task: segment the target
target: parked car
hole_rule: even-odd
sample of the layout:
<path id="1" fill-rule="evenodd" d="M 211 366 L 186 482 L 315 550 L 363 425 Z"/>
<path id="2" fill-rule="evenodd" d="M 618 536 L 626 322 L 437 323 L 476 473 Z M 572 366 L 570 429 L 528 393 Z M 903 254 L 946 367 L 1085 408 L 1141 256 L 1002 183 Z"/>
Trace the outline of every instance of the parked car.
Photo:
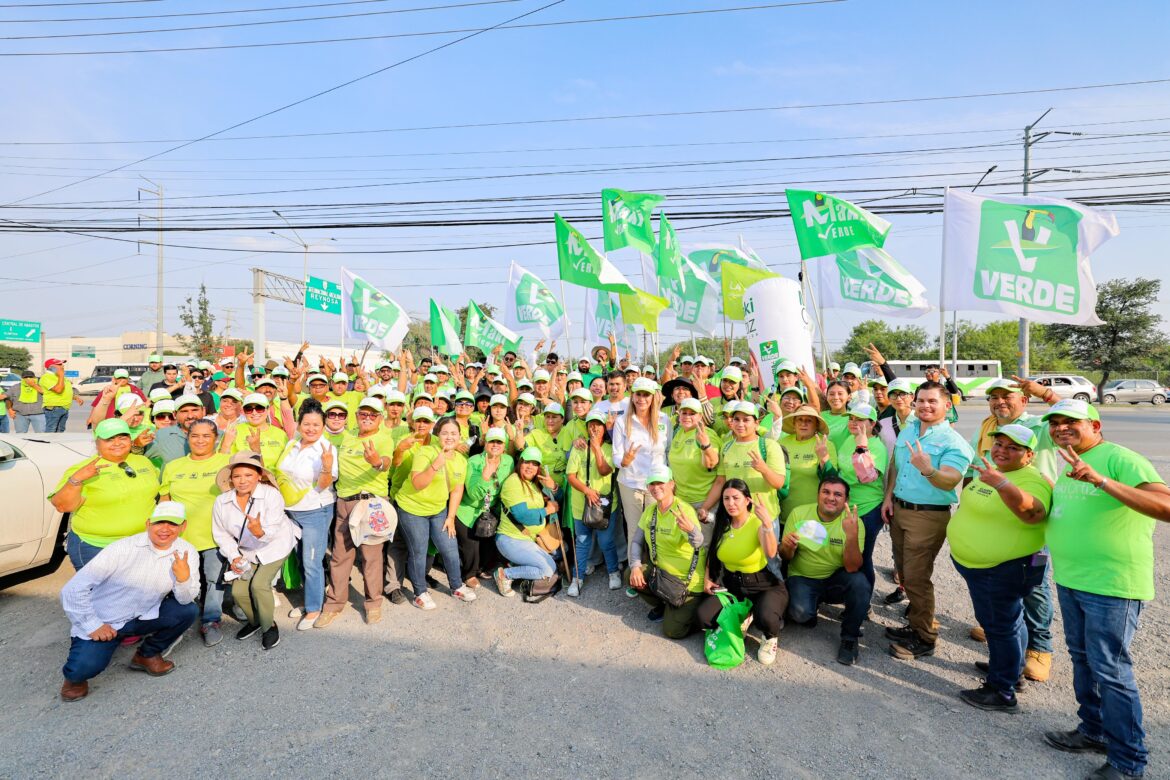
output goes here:
<path id="1" fill-rule="evenodd" d="M 1099 399 L 1095 385 L 1081 375 L 1047 374 L 1034 377 L 1035 381 L 1044 386 L 1051 388 L 1059 399 L 1073 399 L 1096 403 Z"/>
<path id="2" fill-rule="evenodd" d="M 112 376 L 91 376 L 79 382 L 74 382 L 74 391 L 76 395 L 85 398 L 90 398 L 98 396 L 104 387 L 110 384 L 112 380 Z"/>
<path id="3" fill-rule="evenodd" d="M 67 528 L 67 516 L 57 511 L 45 498 L 69 467 L 96 452 L 90 434 L 53 434 L 52 440 L 33 434 L 22 435 L 0 434 L 0 495 L 4 495 L 4 522 L 0 524 L 0 578 L 45 566 L 54 571 L 64 558 L 64 539 Z"/>
<path id="4" fill-rule="evenodd" d="M 19 373 L 9 371 L 5 372 L 0 370 L 0 388 L 7 392 L 13 387 L 21 382 L 21 378 Z"/>
<path id="5" fill-rule="evenodd" d="M 1139 379 L 1126 379 L 1111 382 L 1104 388 L 1102 402 L 1109 404 L 1123 402 L 1134 404 L 1145 402 L 1149 402 L 1155 405 L 1162 405 L 1170 395 L 1170 390 L 1153 380 Z"/>

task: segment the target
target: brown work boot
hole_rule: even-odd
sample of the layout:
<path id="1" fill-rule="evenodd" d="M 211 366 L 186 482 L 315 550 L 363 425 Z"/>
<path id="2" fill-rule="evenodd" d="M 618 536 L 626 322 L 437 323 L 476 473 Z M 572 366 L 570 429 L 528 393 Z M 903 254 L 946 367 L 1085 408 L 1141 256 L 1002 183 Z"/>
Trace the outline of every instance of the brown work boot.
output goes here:
<path id="1" fill-rule="evenodd" d="M 73 682 L 66 679 L 63 683 L 61 689 L 60 694 L 62 701 L 67 702 L 79 701 L 88 695 L 89 689 L 87 681 Z"/>
<path id="2" fill-rule="evenodd" d="M 1029 650 L 1026 651 L 1024 670 L 1023 673 L 1028 680 L 1039 682 L 1047 682 L 1050 676 L 1052 659 L 1052 653 Z"/>
<path id="3" fill-rule="evenodd" d="M 985 643 L 987 641 L 984 629 L 978 625 L 974 625 L 969 632 L 969 637 L 976 642 Z"/>
<path id="4" fill-rule="evenodd" d="M 130 661 L 129 668 L 133 670 L 138 670 L 147 672 L 150 676 L 163 676 L 170 673 L 175 668 L 175 664 L 171 662 L 159 655 L 148 657 L 144 657 L 140 653 L 136 653 Z"/>

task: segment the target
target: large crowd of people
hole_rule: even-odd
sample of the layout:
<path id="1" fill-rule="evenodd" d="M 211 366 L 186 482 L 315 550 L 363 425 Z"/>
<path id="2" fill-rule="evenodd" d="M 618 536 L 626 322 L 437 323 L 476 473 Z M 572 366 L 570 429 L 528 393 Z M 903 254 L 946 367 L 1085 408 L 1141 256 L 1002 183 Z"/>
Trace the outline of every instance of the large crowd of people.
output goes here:
<path id="1" fill-rule="evenodd" d="M 906 601 L 906 625 L 885 629 L 891 656 L 908 662 L 934 654 L 939 638 L 933 575 L 944 540 L 967 587 L 978 624 L 971 635 L 988 643 L 983 684 L 958 693 L 965 703 L 988 711 L 1017 712 L 1024 679 L 1042 682 L 1051 674 L 1054 578 L 1079 708 L 1077 727 L 1044 737 L 1056 749 L 1107 755 L 1094 777 L 1141 777 L 1146 761 L 1140 702 L 1129 651 L 1143 603 L 1153 598 L 1153 526 L 1170 518 L 1170 492 L 1146 457 L 1106 440 L 1096 408 L 1020 378 L 997 381 L 989 391 L 989 413 L 971 442 L 952 428 L 959 389 L 938 366 L 919 383 L 895 376 L 877 348 L 867 349 L 871 376 L 853 362 L 814 376 L 787 360 L 765 379 L 756 360 L 673 353 L 660 372 L 619 359 L 612 341 L 577 361 L 496 350 L 482 364 L 460 356 L 450 365 L 406 351 L 366 372 L 356 355 L 342 366 L 298 355 L 261 364 L 246 354 L 212 363 L 166 364 L 156 355 L 137 386 L 122 371 L 96 399 L 89 414 L 97 453 L 70 468 L 47 498 L 70 519 L 66 547 L 76 572 L 60 596 L 73 628 L 60 697 L 81 700 L 120 644 L 138 644 L 130 666 L 160 676 L 175 668 L 168 651 L 194 623 L 208 647 L 222 642 L 226 614 L 238 620 L 237 640 L 258 636 L 265 651 L 280 643 L 273 585 L 283 585 L 297 631 L 324 630 L 346 616 L 352 570 L 359 566 L 366 624 L 382 621 L 385 602 L 434 610 L 433 589 L 446 588 L 456 599 L 578 597 L 588 588 L 606 588 L 646 602 L 648 621 L 674 640 L 718 626 L 721 611 L 737 598 L 751 603 L 743 628 L 757 643 L 760 664 L 774 664 L 784 632 L 816 627 L 824 604 L 842 604 L 837 662 L 855 665 L 875 591 L 875 541 L 889 528 L 895 588 L 880 596 L 888 605 Z M 20 393 L 60 404 L 66 379 L 54 361 Z M 1043 416 L 1027 413 L 1030 397 L 1047 404 Z"/>

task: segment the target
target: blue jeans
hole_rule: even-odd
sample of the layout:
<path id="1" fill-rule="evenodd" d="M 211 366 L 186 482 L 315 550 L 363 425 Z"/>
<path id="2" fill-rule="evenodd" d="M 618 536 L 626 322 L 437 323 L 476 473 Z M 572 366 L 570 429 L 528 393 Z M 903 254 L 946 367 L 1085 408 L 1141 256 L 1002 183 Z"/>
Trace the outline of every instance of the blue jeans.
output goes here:
<path id="1" fill-rule="evenodd" d="M 860 518 L 865 529 L 865 539 L 862 553 L 863 557 L 861 572 L 869 584 L 871 595 L 876 581 L 873 563 L 873 553 L 878 537 L 884 526 L 884 522 L 881 516 L 881 504 L 865 514 Z"/>
<path id="2" fill-rule="evenodd" d="M 50 433 L 54 433 L 65 432 L 69 411 L 69 406 L 64 407 L 46 407 L 44 414 L 44 424 L 45 432 Z"/>
<path id="3" fill-rule="evenodd" d="M 1025 598 L 1043 579 L 1048 564 L 1034 565 L 1030 555 L 986 568 L 969 568 L 952 559 L 956 570 L 966 581 L 977 621 L 984 630 L 987 639 L 989 671 L 986 682 L 1008 698 L 1014 697 L 1014 688 L 1023 667 L 1027 638 L 1023 615 Z"/>
<path id="4" fill-rule="evenodd" d="M 862 572 L 849 572 L 842 567 L 827 578 L 815 579 L 799 576 L 789 576 L 786 581 L 788 596 L 787 616 L 796 623 L 808 623 L 816 620 L 818 603 L 844 604 L 845 610 L 842 618 L 841 639 L 855 641 L 859 639 L 861 626 L 869 606 L 872 589 Z"/>
<path id="5" fill-rule="evenodd" d="M 1129 651 L 1143 605 L 1141 601 L 1098 595 L 1058 585 L 1057 589 L 1068 650 L 1073 664 L 1074 690 L 1079 706 L 1078 714 L 1081 720 L 1078 730 L 1088 738 L 1107 741 L 1107 762 L 1124 773 L 1142 775 L 1149 756 L 1144 744 L 1141 705 Z"/>
<path id="6" fill-rule="evenodd" d="M 226 560 L 216 548 L 200 551 L 201 568 L 205 589 L 202 610 L 201 623 L 206 624 L 220 621 L 222 617 L 222 608 L 225 592 L 227 588 L 222 581 L 222 574 L 227 564 Z"/>
<path id="7" fill-rule="evenodd" d="M 43 413 L 32 415 L 23 415 L 17 412 L 14 422 L 14 427 L 15 433 L 27 433 L 30 429 L 36 433 L 45 433 L 45 416 Z"/>
<path id="8" fill-rule="evenodd" d="M 539 548 L 534 541 L 517 539 L 498 533 L 495 538 L 498 550 L 503 557 L 513 565 L 504 569 L 504 574 L 508 579 L 535 580 L 550 577 L 556 573 L 555 559 L 548 553 Z"/>
<path id="9" fill-rule="evenodd" d="M 447 535 L 443 528 L 447 515 L 446 507 L 438 514 L 431 516 L 418 516 L 398 508 L 399 527 L 405 534 L 408 551 L 407 570 L 417 597 L 427 592 L 426 576 L 427 564 L 428 540 L 433 543 L 443 559 L 443 564 L 451 589 L 456 590 L 462 587 L 460 564 L 456 539 Z"/>
<path id="10" fill-rule="evenodd" d="M 613 573 L 619 571 L 618 553 L 615 535 L 617 526 L 621 519 L 620 516 L 613 515 L 605 530 L 596 530 L 588 527 L 580 520 L 574 520 L 575 536 L 575 552 L 576 578 L 580 579 L 584 578 L 592 546 L 595 538 L 604 558 L 607 571 Z"/>
<path id="11" fill-rule="evenodd" d="M 119 629 L 115 638 L 108 641 L 98 641 L 71 637 L 70 651 L 62 672 L 65 679 L 75 683 L 86 681 L 100 674 L 109 664 L 122 639 L 129 636 L 145 636 L 144 640 L 136 652 L 144 658 L 156 657 L 165 650 L 186 631 L 199 615 L 199 607 L 196 603 L 179 604 L 171 593 L 161 601 L 158 617 L 151 620 L 133 619 Z"/>
<path id="12" fill-rule="evenodd" d="M 70 529 L 66 538 L 66 551 L 75 570 L 79 571 L 99 553 L 103 548 L 92 545 L 84 541 Z"/>
<path id="13" fill-rule="evenodd" d="M 1054 614 L 1052 597 L 1048 574 L 1051 568 L 1050 564 L 1046 563 L 1044 575 L 1040 582 L 1024 599 L 1024 620 L 1027 631 L 1027 649 L 1045 653 L 1052 653 L 1052 638 L 1051 627 Z"/>
<path id="14" fill-rule="evenodd" d="M 301 511 L 289 511 L 288 515 L 302 530 L 299 550 L 304 573 L 304 612 L 309 613 L 320 612 L 324 604 L 325 583 L 324 560 L 330 529 L 335 507 L 331 504 L 315 510 Z"/>
<path id="15" fill-rule="evenodd" d="M 1 414 L 0 415 L 0 433 L 8 433 L 10 429 L 10 419 L 6 412 Z"/>

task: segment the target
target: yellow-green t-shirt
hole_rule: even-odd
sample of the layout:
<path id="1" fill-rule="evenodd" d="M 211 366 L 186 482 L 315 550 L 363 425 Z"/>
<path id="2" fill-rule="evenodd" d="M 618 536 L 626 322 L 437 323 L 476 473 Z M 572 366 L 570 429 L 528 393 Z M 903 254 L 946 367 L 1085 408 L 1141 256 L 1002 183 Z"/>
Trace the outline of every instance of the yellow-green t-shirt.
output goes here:
<path id="1" fill-rule="evenodd" d="M 186 511 L 186 528 L 182 537 L 200 551 L 218 547 L 211 534 L 213 502 L 221 493 L 216 483 L 216 476 L 222 468 L 228 465 L 230 458 L 229 454 L 216 452 L 211 457 L 201 460 L 195 460 L 189 455 L 172 461 L 163 468 L 159 495 L 169 495 L 170 499 L 183 504 Z"/>
<path id="2" fill-rule="evenodd" d="M 878 478 L 868 483 L 860 483 L 853 462 L 853 456 L 856 449 L 856 441 L 851 442 L 852 449 L 841 454 L 838 459 L 838 473 L 850 486 L 849 503 L 857 506 L 859 515 L 865 515 L 881 504 L 884 499 L 884 478 L 888 465 L 888 453 L 884 443 L 879 436 L 870 436 L 867 442 L 867 448 L 875 469 L 878 473 Z"/>
<path id="3" fill-rule="evenodd" d="M 974 478 L 961 493 L 959 506 L 947 526 L 947 537 L 952 557 L 963 566 L 974 569 L 982 569 L 1034 554 L 1044 547 L 1047 522 L 1028 524 L 1019 519 L 1006 505 L 998 492 L 992 486 Z M 1041 503 L 1047 511 L 1052 501 L 1052 488 L 1045 477 L 1031 464 L 1023 468 L 1003 473 L 1006 479 Z"/>
<path id="4" fill-rule="evenodd" d="M 776 473 L 784 475 L 786 471 L 786 464 L 783 452 L 779 444 L 771 439 L 758 439 L 744 443 L 731 439 L 725 442 L 721 450 L 718 475 L 728 479 L 737 478 L 746 482 L 754 500 L 760 502 L 765 506 L 770 517 L 778 520 L 780 502 L 775 488 L 768 484 L 763 475 L 752 467 L 751 453 L 760 455 L 760 442 L 764 444 L 765 464 Z"/>
<path id="5" fill-rule="evenodd" d="M 363 438 L 352 432 L 347 432 L 337 447 L 339 458 L 338 465 L 339 477 L 335 487 L 338 498 L 366 493 L 383 497 L 388 495 L 389 474 L 385 471 L 379 471 L 365 459 L 364 443 L 372 441 L 377 453 L 387 458 L 393 458 L 393 444 L 390 433 L 381 427 L 371 435 Z"/>
<path id="6" fill-rule="evenodd" d="M 392 474 L 390 482 L 390 496 L 392 500 L 396 498 L 404 482 L 411 473 L 414 455 L 421 449 L 438 440 L 431 436 L 426 444 L 412 444 L 403 454 L 401 462 L 396 466 L 391 467 Z M 392 440 L 396 449 L 405 436 Z"/>
<path id="7" fill-rule="evenodd" d="M 688 430 L 677 428 L 667 455 L 668 463 L 674 477 L 677 497 L 692 505 L 704 501 L 718 474 L 718 465 L 708 471 L 703 462 L 703 453 L 697 441 L 698 428 Z M 715 431 L 708 429 L 707 434 L 711 446 L 719 453 L 725 441 Z"/>
<path id="8" fill-rule="evenodd" d="M 849 443 L 852 439 L 852 435 L 848 430 L 848 422 L 850 417 L 847 413 L 835 414 L 828 410 L 824 410 L 821 415 L 829 427 L 829 439 L 839 452 L 849 450 Z"/>
<path id="9" fill-rule="evenodd" d="M 602 498 L 612 500 L 610 496 L 614 472 L 612 468 L 612 446 L 608 443 L 602 443 L 602 450 L 606 461 L 611 467 L 611 471 L 604 477 L 599 474 L 598 460 L 593 455 L 592 450 L 588 447 L 584 449 L 572 448 L 567 463 L 566 474 L 575 476 L 592 489 L 598 492 Z M 586 500 L 583 493 L 569 486 L 572 520 L 577 521 L 583 517 Z M 588 474 L 585 473 L 588 465 Z"/>
<path id="10" fill-rule="evenodd" d="M 818 474 L 819 461 L 816 452 L 817 440 L 815 436 L 802 441 L 798 440 L 793 434 L 786 434 L 779 439 L 788 458 L 788 484 L 789 492 L 782 504 L 782 511 L 785 516 L 794 508 L 811 503 L 816 504 L 820 481 Z M 837 449 L 830 440 L 826 444 L 829 454 L 828 464 L 836 469 L 837 463 Z"/>
<path id="11" fill-rule="evenodd" d="M 693 593 L 702 592 L 705 567 L 706 547 L 696 551 L 690 542 L 688 534 L 679 528 L 675 512 L 679 513 L 696 527 L 700 525 L 694 509 L 688 503 L 676 496 L 669 510 L 664 512 L 659 509 L 657 502 L 653 502 L 646 507 L 639 521 L 639 527 L 643 530 L 645 537 L 643 548 L 645 558 L 656 567 L 682 580 L 690 573 L 692 558 L 697 555 L 695 570 L 688 583 L 688 590 Z M 655 537 L 654 552 L 651 551 L 651 537 L 650 526 L 653 521 L 655 525 Z"/>
<path id="12" fill-rule="evenodd" d="M 538 510 L 543 510 L 545 506 L 545 497 L 539 486 L 525 481 L 515 471 L 504 481 L 500 495 L 501 504 L 505 510 L 515 506 L 522 505 Z M 544 528 L 546 522 L 530 526 L 524 526 L 525 531 L 521 531 L 513 520 L 506 516 L 501 516 L 498 533 L 515 539 L 533 541 L 538 533 Z"/>
<path id="13" fill-rule="evenodd" d="M 346 404 L 348 412 L 347 425 L 352 426 L 356 426 L 356 415 L 359 404 L 365 397 L 364 393 L 352 390 L 348 390 L 339 396 L 329 390 L 327 401 L 336 399 L 341 400 Z"/>
<path id="14" fill-rule="evenodd" d="M 411 470 L 411 478 L 406 479 L 397 493 L 396 500 L 398 507 L 407 512 L 418 516 L 427 517 L 438 515 L 447 507 L 451 492 L 456 488 L 464 485 L 467 474 L 467 458 L 458 452 L 452 452 L 445 463 L 441 473 L 436 473 L 426 487 L 421 490 L 415 488 L 412 481 L 413 475 L 428 469 L 441 452 L 440 446 L 430 445 L 414 453 Z"/>
<path id="15" fill-rule="evenodd" d="M 737 529 L 728 527 L 721 537 L 716 554 L 718 559 L 727 570 L 744 573 L 753 573 L 761 571 L 767 566 L 768 560 L 759 540 L 759 533 L 761 522 L 758 516 L 753 511 L 743 526 Z"/>
<path id="16" fill-rule="evenodd" d="M 40 377 L 39 383 L 43 390 L 43 401 L 45 408 L 67 407 L 73 402 L 73 386 L 69 379 L 64 379 L 64 386 L 61 393 L 52 392 L 52 388 L 56 386 L 58 379 L 57 375 L 53 373 L 48 373 Z"/>
<path id="17" fill-rule="evenodd" d="M 82 485 L 82 505 L 71 514 L 70 527 L 75 534 L 88 544 L 103 548 L 120 539 L 143 531 L 155 505 L 159 486 L 159 473 L 150 460 L 140 455 L 130 454 L 123 463 L 136 475 L 132 478 L 121 466 L 98 459 L 107 466 Z M 88 458 L 67 469 L 49 498 L 56 494 L 76 471 L 96 458 Z"/>
<path id="18" fill-rule="evenodd" d="M 816 502 L 795 507 L 789 514 L 784 526 L 782 537 L 795 532 L 799 526 L 808 521 L 820 524 L 828 532 L 825 542 L 818 550 L 800 545 L 788 567 L 788 577 L 797 576 L 820 580 L 828 578 L 843 566 L 843 560 L 846 538 L 842 525 L 843 513 L 834 520 L 826 523 L 818 514 Z M 863 551 L 865 542 L 865 526 L 859 522 L 857 533 L 858 552 Z"/>
<path id="19" fill-rule="evenodd" d="M 284 431 L 276 426 L 269 424 L 260 433 L 260 452 L 264 466 L 269 469 L 275 468 L 288 442 L 288 438 Z M 256 431 L 255 426 L 241 421 L 236 427 L 236 435 L 231 448 L 231 454 L 249 450 L 248 438 Z"/>
<path id="20" fill-rule="evenodd" d="M 546 429 L 536 429 L 527 437 L 529 445 L 538 447 L 541 451 L 543 456 L 543 466 L 556 481 L 564 481 L 567 464 L 568 452 L 572 445 L 573 439 L 567 429 L 562 428 L 554 438 Z"/>

